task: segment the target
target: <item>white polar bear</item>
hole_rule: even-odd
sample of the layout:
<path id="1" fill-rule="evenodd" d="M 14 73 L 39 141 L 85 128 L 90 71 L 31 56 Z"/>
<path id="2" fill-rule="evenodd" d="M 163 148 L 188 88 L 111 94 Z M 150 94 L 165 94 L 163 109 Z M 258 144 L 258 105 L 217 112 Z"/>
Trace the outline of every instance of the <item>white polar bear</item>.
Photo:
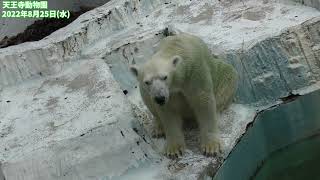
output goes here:
<path id="1" fill-rule="evenodd" d="M 140 93 L 144 102 L 155 118 L 155 135 L 159 136 L 163 134 L 163 129 L 167 140 L 165 150 L 165 154 L 170 157 L 175 157 L 182 154 L 185 148 L 184 136 L 182 129 L 182 122 L 184 118 L 192 118 L 197 120 L 200 131 L 200 140 L 202 152 L 207 155 L 212 155 L 220 151 L 220 145 L 219 140 L 216 135 L 217 125 L 217 112 L 221 112 L 225 108 L 231 103 L 236 90 L 237 78 L 237 74 L 234 68 L 230 65 L 216 58 L 212 57 L 207 45 L 199 38 L 189 34 L 183 33 L 178 35 L 166 37 L 161 41 L 159 49 L 142 67 L 132 66 L 130 68 L 131 72 L 136 76 L 139 82 Z"/>

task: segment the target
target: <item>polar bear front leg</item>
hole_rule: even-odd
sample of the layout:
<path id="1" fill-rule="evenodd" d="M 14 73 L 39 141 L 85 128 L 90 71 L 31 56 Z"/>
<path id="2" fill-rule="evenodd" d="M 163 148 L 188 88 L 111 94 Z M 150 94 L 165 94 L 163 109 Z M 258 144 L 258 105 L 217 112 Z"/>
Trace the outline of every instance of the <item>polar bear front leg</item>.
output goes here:
<path id="1" fill-rule="evenodd" d="M 183 136 L 182 125 L 182 120 L 181 116 L 174 112 L 170 112 L 170 110 L 166 109 L 159 113 L 160 117 L 161 123 L 165 132 L 166 140 L 166 144 L 164 149 L 164 153 L 167 157 L 172 158 L 176 158 L 184 153 L 185 149 L 184 134 Z"/>
<path id="2" fill-rule="evenodd" d="M 218 138 L 217 137 L 217 130 L 216 103 L 213 93 L 209 92 L 199 91 L 201 92 L 196 93 L 188 98 L 191 106 L 194 110 L 197 121 L 199 126 L 200 132 L 200 136 L 201 150 L 204 155 L 211 156 L 220 153 L 221 149 L 220 148 L 220 142 Z"/>
<path id="3" fill-rule="evenodd" d="M 160 138 L 165 136 L 165 133 L 163 129 L 163 126 L 158 116 L 155 116 L 153 122 L 153 126 L 152 137 L 156 138 Z"/>

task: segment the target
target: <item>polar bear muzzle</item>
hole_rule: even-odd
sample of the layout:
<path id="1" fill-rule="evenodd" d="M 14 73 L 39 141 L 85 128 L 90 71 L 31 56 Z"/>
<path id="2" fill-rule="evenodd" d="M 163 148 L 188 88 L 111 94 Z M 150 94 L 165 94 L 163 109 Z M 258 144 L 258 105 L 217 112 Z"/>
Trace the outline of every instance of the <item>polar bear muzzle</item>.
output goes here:
<path id="1" fill-rule="evenodd" d="M 165 82 L 162 81 L 158 79 L 154 79 L 150 85 L 150 95 L 158 105 L 164 105 L 167 101 L 168 103 L 169 95 L 169 90 Z"/>
<path id="2" fill-rule="evenodd" d="M 154 98 L 156 103 L 160 105 L 164 105 L 165 104 L 165 100 L 166 100 L 164 96 L 157 96 Z"/>

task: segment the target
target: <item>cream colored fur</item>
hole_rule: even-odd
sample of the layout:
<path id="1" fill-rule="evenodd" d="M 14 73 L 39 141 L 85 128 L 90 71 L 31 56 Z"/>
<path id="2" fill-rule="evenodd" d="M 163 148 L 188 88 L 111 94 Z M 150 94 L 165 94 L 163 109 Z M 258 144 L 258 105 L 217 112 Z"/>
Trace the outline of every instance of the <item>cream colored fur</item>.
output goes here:
<path id="1" fill-rule="evenodd" d="M 220 144 L 217 135 L 217 113 L 222 111 L 231 103 L 236 90 L 237 78 L 237 74 L 234 68 L 230 65 L 212 56 L 206 44 L 199 38 L 189 34 L 183 33 L 183 34 L 167 37 L 161 41 L 159 49 L 142 67 L 131 66 L 131 71 L 136 75 L 139 82 L 140 91 L 144 102 L 155 117 L 155 125 L 154 136 L 160 136 L 165 134 L 167 141 L 166 146 L 164 151 L 167 156 L 174 157 L 184 152 L 185 146 L 182 124 L 184 118 L 194 118 L 198 123 L 200 131 L 200 140 L 202 152 L 207 155 L 212 155 L 220 151 Z"/>

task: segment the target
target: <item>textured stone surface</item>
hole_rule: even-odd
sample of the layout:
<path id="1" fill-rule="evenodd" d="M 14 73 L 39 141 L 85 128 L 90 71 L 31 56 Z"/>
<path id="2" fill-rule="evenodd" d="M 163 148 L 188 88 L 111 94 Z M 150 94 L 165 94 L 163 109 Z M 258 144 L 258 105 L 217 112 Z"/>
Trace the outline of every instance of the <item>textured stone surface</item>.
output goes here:
<path id="1" fill-rule="evenodd" d="M 0 151 L 0 158 L 4 175 L 10 179 L 75 179 L 107 179 L 111 177 L 115 179 L 203 179 L 211 175 L 220 163 L 218 158 L 206 158 L 199 153 L 198 145 L 197 130 L 188 130 L 186 134 L 188 149 L 185 156 L 177 160 L 171 161 L 161 155 L 164 139 L 150 139 L 151 123 L 151 116 L 141 101 L 135 80 L 128 71 L 128 66 L 132 64 L 142 64 L 156 50 L 157 44 L 164 36 L 164 29 L 168 26 L 170 32 L 184 31 L 199 36 L 206 42 L 213 53 L 221 55 L 239 71 L 240 79 L 236 102 L 221 116 L 219 125 L 223 148 L 223 157 L 227 156 L 241 135 L 245 133 L 247 124 L 253 120 L 256 111 L 282 101 L 278 98 L 286 96 L 291 92 L 311 91 L 319 87 L 315 85 L 319 80 L 319 40 L 320 12 L 313 8 L 289 3 L 283 4 L 276 1 L 251 0 L 247 1 L 192 1 L 180 0 L 175 2 L 154 0 L 111 1 L 107 4 L 82 15 L 73 23 L 38 42 L 26 43 L 8 48 L 0 49 L 0 86 L 1 92 L 0 125 L 1 131 L 0 144 L 5 144 Z"/>
<path id="2" fill-rule="evenodd" d="M 235 65 L 240 73 L 243 87 L 241 87 L 237 98 L 242 102 L 260 102 L 264 103 L 277 100 L 278 98 L 286 96 L 294 90 L 311 85 L 319 81 L 320 64 L 320 54 L 319 47 L 320 41 L 319 36 L 320 22 L 320 18 L 315 18 L 298 26 L 291 28 L 276 36 L 269 38 L 254 45 L 248 51 L 226 54 L 231 63 Z"/>
<path id="3" fill-rule="evenodd" d="M 320 10 L 320 1 L 318 0 L 292 0 L 292 1 L 300 3 L 304 5 L 316 8 Z"/>
<path id="4" fill-rule="evenodd" d="M 1 93 L 0 111 L 1 127 L 1 137 L 0 158 L 4 163 L 2 168 L 7 179 L 44 179 L 94 179 L 105 177 L 121 175 L 130 168 L 160 158 L 148 144 L 148 140 L 137 135 L 133 128 L 135 118 L 126 99 L 111 75 L 106 64 L 101 60 L 87 59 L 66 65 L 62 73 L 33 81 L 28 81 L 15 86 L 5 88 Z"/>

